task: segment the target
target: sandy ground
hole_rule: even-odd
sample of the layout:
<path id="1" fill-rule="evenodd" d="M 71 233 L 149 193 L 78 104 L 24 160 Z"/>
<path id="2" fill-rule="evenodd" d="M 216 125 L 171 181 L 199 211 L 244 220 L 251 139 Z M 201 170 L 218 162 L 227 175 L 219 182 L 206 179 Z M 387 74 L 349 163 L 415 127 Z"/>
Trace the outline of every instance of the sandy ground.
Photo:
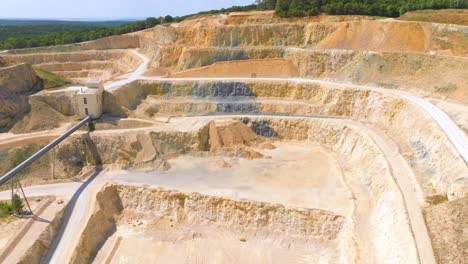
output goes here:
<path id="1" fill-rule="evenodd" d="M 265 238 L 233 232 L 224 228 L 213 228 L 208 225 L 202 226 L 193 226 L 179 225 L 171 227 L 146 228 L 143 221 L 138 221 L 141 225 L 136 227 L 132 224 L 120 225 L 115 235 L 105 243 L 103 249 L 93 263 L 115 263 L 246 263 L 331 263 L 333 256 L 333 244 L 328 247 L 313 244 L 288 246 L 282 245 L 281 238 Z"/>
<path id="2" fill-rule="evenodd" d="M 188 192 L 198 192 L 204 194 L 261 201 L 273 203 L 279 203 L 289 206 L 321 209 L 331 211 L 341 215 L 349 215 L 351 206 L 351 195 L 344 184 L 341 171 L 337 162 L 330 152 L 316 145 L 304 142 L 277 142 L 275 150 L 258 150 L 268 158 L 250 160 L 225 157 L 204 157 L 182 156 L 170 161 L 172 169 L 166 172 L 131 172 L 132 177 L 128 178 L 129 172 L 110 172 L 108 176 L 115 181 L 124 178 L 126 183 L 134 181 L 136 183 L 143 180 L 156 186 Z"/>

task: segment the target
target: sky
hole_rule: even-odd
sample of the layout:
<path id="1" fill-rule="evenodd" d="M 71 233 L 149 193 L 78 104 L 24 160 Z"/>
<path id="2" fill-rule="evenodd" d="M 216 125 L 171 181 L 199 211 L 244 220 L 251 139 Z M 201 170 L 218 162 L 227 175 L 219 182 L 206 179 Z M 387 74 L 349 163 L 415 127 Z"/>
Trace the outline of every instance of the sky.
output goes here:
<path id="1" fill-rule="evenodd" d="M 88 20 L 101 19 L 119 19 L 124 18 L 139 19 L 152 16 L 157 17 L 167 15 L 178 16 L 214 9 L 233 6 L 234 5 L 245 5 L 252 4 L 255 0 L 0 0 L 0 18 L 49 19 L 84 19 Z"/>

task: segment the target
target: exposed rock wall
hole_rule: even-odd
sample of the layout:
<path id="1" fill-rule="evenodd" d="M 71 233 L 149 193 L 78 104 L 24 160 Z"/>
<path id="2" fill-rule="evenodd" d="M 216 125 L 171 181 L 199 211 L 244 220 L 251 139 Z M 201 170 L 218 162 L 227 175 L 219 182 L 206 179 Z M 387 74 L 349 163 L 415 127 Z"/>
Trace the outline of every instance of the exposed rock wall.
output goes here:
<path id="1" fill-rule="evenodd" d="M 211 65 L 216 62 L 236 60 L 248 60 L 282 58 L 292 62 L 298 70 L 298 77 L 321 79 L 328 79 L 359 84 L 379 86 L 392 89 L 410 90 L 423 96 L 444 97 L 449 97 L 454 100 L 467 103 L 468 93 L 468 84 L 465 79 L 468 62 L 465 58 L 461 58 L 442 56 L 431 56 L 415 53 L 376 52 L 343 50 L 313 50 L 307 49 L 274 47 L 276 48 L 240 47 L 231 48 L 225 47 L 223 48 L 191 48 L 183 50 L 175 70 L 179 71 Z M 165 67 L 173 68 L 175 60 L 166 61 Z M 209 76 L 209 72 L 203 68 L 199 68 L 198 71 Z M 230 77 L 227 73 L 220 72 L 219 77 Z M 297 77 L 290 73 L 287 77 Z M 253 66 L 245 68 L 254 70 Z M 234 66 L 231 71 L 236 71 Z M 441 76 L 440 72 L 446 73 Z"/>
<path id="2" fill-rule="evenodd" d="M 91 78 L 99 78 L 105 81 L 122 74 L 132 71 L 141 63 L 141 59 L 136 56 L 128 50 L 108 50 L 104 51 L 88 50 L 89 51 L 75 52 L 45 53 L 10 55 L 3 56 L 11 63 L 27 63 L 39 66 L 47 70 L 53 71 L 68 78 L 78 79 Z"/>
<path id="3" fill-rule="evenodd" d="M 337 239 L 346 229 L 349 221 L 345 218 L 326 211 L 311 209 L 299 209 L 287 208 L 283 206 L 251 201 L 238 201 L 220 197 L 215 197 L 194 193 L 185 193 L 160 189 L 117 185 L 106 185 L 97 196 L 97 208 L 88 223 L 81 237 L 79 245 L 76 249 L 72 263 L 87 263 L 95 257 L 97 245 L 105 241 L 109 235 L 116 227 L 120 217 L 127 213 L 139 215 L 142 220 L 146 218 L 163 222 L 173 218 L 175 223 L 185 223 L 191 225 L 198 225 L 207 224 L 240 232 L 245 231 L 250 232 L 258 236 L 287 236 L 289 240 L 297 240 L 314 241 L 318 243 Z"/>
<path id="4" fill-rule="evenodd" d="M 261 59 L 282 58 L 284 54 L 284 49 L 277 47 L 269 47 L 265 48 L 257 47 L 246 48 L 240 47 L 229 48 L 223 47 L 215 47 L 211 48 L 185 48 L 179 58 L 176 70 L 180 71 L 198 67 L 207 66 L 216 62 L 236 60 L 257 59 Z"/>
<path id="5" fill-rule="evenodd" d="M 22 117 L 16 120 L 15 124 L 11 128 L 8 132 L 17 133 L 27 133 L 57 128 L 64 123 L 76 121 L 75 115 L 76 113 L 74 96 L 76 92 L 70 91 L 64 92 L 55 92 L 53 93 L 41 92 L 28 97 L 27 101 L 30 107 L 29 112 Z"/>
<path id="6" fill-rule="evenodd" d="M 42 89 L 42 81 L 33 70 L 30 65 L 24 64 L 4 68 L 0 68 L 0 131 L 6 130 L 14 124 L 15 120 L 29 110 L 29 105 L 27 100 L 27 96 L 38 90 Z"/>
<path id="7" fill-rule="evenodd" d="M 255 131 L 261 135 L 265 132 L 273 131 L 280 138 L 291 140 L 308 140 L 329 148 L 336 152 L 345 170 L 345 177 L 358 201 L 367 201 L 363 203 L 356 203 L 356 208 L 366 220 L 354 219 L 355 230 L 364 228 L 368 234 L 363 236 L 357 230 L 355 236 L 359 236 L 359 241 L 362 263 L 394 263 L 400 261 L 404 263 L 418 263 L 417 252 L 411 229 L 409 225 L 402 196 L 392 176 L 392 170 L 389 166 L 385 156 L 370 138 L 364 132 L 337 120 L 317 119 L 307 119 L 299 118 L 295 119 L 265 118 L 250 118 L 248 122 L 260 124 Z M 365 247 L 371 245 L 369 249 Z"/>
<path id="8" fill-rule="evenodd" d="M 249 78 L 264 77 L 274 77 L 279 78 L 298 77 L 298 71 L 291 61 L 283 59 L 263 59 L 261 60 L 247 60 L 233 61 L 217 62 L 211 65 L 170 74 L 167 76 L 173 78 L 208 78 L 231 77 L 245 77 Z"/>
<path id="9" fill-rule="evenodd" d="M 96 198 L 96 207 L 85 229 L 81 235 L 77 248 L 71 258 L 70 263 L 91 263 L 103 243 L 116 229 L 116 217 L 121 213 L 124 208 L 116 190 L 109 188 L 107 191 L 99 192 Z"/>
<path id="10" fill-rule="evenodd" d="M 77 132 L 38 160 L 26 171 L 22 180 L 23 185 L 28 185 L 48 182 L 68 180 L 72 177 L 79 178 L 88 167 L 98 165 L 108 165 L 117 169 L 146 168 L 165 170 L 169 168 L 166 160 L 174 156 L 196 151 L 203 151 L 208 150 L 208 126 L 204 125 L 199 129 L 187 131 L 176 131 L 172 130 L 164 131 L 157 129 L 148 129 L 131 133 L 125 130 L 105 131 L 97 131 L 89 135 L 83 132 Z M 30 156 L 59 135 L 58 134 L 36 138 L 31 141 L 25 141 L 9 147 L 0 149 L 0 175 L 6 172 L 18 161 Z"/>
<path id="11" fill-rule="evenodd" d="M 451 184 L 458 179 L 468 177 L 465 163 L 439 126 L 420 108 L 394 94 L 355 88 L 351 86 L 322 83 L 308 83 L 280 81 L 266 81 L 254 80 L 250 81 L 176 81 L 138 81 L 104 95 L 104 110 L 110 114 L 151 119 L 147 110 L 150 106 L 157 115 L 194 115 L 228 113 L 266 113 L 346 117 L 371 122 L 388 131 L 390 135 L 397 143 L 418 176 L 426 195 L 447 194 Z"/>

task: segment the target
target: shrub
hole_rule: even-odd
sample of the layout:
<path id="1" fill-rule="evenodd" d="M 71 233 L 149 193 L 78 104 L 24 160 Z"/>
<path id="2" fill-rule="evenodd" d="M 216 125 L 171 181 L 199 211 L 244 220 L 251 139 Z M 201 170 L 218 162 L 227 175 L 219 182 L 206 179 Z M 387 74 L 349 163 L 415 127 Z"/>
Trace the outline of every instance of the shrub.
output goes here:
<path id="1" fill-rule="evenodd" d="M 24 207 L 24 203 L 20 196 L 18 194 L 14 194 L 13 196 L 12 203 L 11 207 L 13 211 L 14 212 L 18 214 L 22 212 Z"/>
<path id="2" fill-rule="evenodd" d="M 6 202 L 2 201 L 0 201 L 0 219 L 8 217 L 12 212 L 12 208 L 10 204 Z"/>

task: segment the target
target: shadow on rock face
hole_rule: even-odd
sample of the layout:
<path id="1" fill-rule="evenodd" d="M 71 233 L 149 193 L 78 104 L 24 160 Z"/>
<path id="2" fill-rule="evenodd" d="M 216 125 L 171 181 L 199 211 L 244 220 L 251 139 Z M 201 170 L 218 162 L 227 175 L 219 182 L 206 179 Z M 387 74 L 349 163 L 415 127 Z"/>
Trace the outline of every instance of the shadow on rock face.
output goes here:
<path id="1" fill-rule="evenodd" d="M 247 125 L 250 125 L 253 131 L 258 135 L 268 138 L 279 137 L 279 134 L 271 127 L 270 122 L 265 120 L 253 121 L 249 118 L 244 118 L 243 117 L 242 122 Z"/>

